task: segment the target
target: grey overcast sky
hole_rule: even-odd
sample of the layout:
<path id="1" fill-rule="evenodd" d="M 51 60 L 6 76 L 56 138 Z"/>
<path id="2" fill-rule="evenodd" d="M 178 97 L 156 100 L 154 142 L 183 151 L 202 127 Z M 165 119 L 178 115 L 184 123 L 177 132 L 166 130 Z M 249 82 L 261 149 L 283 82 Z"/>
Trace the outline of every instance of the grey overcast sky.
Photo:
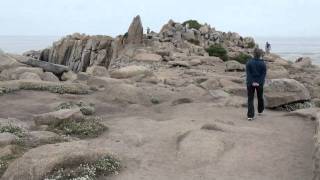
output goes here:
<path id="1" fill-rule="evenodd" d="M 162 25 L 166 23 L 170 19 L 179 22 L 190 19 L 195 19 L 202 23 L 206 22 L 217 28 L 217 30 L 238 32 L 243 35 L 248 36 L 273 36 L 296 37 L 310 37 L 315 36 L 320 37 L 320 22 L 318 19 L 320 16 L 320 0 L 174 0 L 161 0 L 157 1 L 147 0 L 0 0 L 0 35 L 64 35 L 79 32 L 89 34 L 102 34 L 114 36 L 126 32 L 129 25 L 133 17 L 138 14 L 141 15 L 142 21 L 145 28 L 148 26 L 155 31 L 159 31 Z"/>

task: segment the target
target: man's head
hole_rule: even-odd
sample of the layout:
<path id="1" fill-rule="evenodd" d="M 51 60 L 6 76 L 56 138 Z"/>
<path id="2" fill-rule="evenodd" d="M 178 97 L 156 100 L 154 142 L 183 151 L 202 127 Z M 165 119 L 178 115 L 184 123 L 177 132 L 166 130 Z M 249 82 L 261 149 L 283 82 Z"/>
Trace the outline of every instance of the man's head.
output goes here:
<path id="1" fill-rule="evenodd" d="M 255 48 L 253 54 L 255 59 L 260 59 L 263 55 L 263 51 L 261 49 L 257 48 Z"/>

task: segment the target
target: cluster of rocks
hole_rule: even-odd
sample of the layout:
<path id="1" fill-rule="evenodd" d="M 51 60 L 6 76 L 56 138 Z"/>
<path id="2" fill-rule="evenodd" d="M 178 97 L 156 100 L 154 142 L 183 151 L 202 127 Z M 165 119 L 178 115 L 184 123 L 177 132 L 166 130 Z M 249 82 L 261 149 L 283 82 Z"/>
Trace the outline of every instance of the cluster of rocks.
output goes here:
<path id="1" fill-rule="evenodd" d="M 215 44 L 222 44 L 228 51 L 230 57 L 235 57 L 240 52 L 247 53 L 251 53 L 255 45 L 254 39 L 249 37 L 243 37 L 236 33 L 228 33 L 217 31 L 206 24 L 201 26 L 199 29 L 189 28 L 180 23 L 175 22 L 171 20 L 165 24 L 159 33 L 152 32 L 147 34 L 143 34 L 143 28 L 140 16 L 134 18 L 126 34 L 113 38 L 106 36 L 90 36 L 77 33 L 67 36 L 56 42 L 50 48 L 39 51 L 29 51 L 23 54 L 26 56 L 44 61 L 67 66 L 74 72 L 85 72 L 88 67 L 95 65 L 103 66 L 107 68 L 111 67 L 118 62 L 127 59 L 141 61 L 149 61 L 153 62 L 170 61 L 184 58 L 190 56 L 209 56 L 205 49 Z"/>
<path id="2" fill-rule="evenodd" d="M 159 33 L 153 33 L 143 34 L 143 29 L 140 17 L 136 16 L 127 33 L 115 38 L 104 36 L 89 36 L 77 33 L 66 37 L 54 43 L 52 47 L 41 51 L 31 51 L 26 53 L 24 57 L 0 53 L 0 95 L 20 90 L 29 90 L 46 91 L 54 93 L 84 94 L 97 93 L 101 101 L 110 103 L 133 104 L 144 106 L 155 106 L 161 104 L 172 106 L 176 106 L 187 103 L 209 101 L 218 106 L 230 106 L 239 107 L 246 106 L 246 97 L 245 66 L 236 61 L 231 61 L 239 53 L 251 53 L 255 43 L 252 38 L 245 38 L 235 33 L 226 33 L 217 31 L 208 25 L 203 25 L 198 29 L 191 29 L 171 20 L 165 25 Z M 274 54 L 269 54 L 264 57 L 268 67 L 265 91 L 266 104 L 269 109 L 293 103 L 309 101 L 320 103 L 320 72 L 318 66 L 314 66 L 309 58 L 300 58 L 295 62 L 290 62 Z M 47 145 L 33 150 L 11 165 L 4 177 L 18 179 L 31 169 L 39 169 L 37 177 L 42 177 L 45 172 L 54 168 L 57 163 L 64 163 L 50 157 L 57 155 L 63 159 L 88 157 L 92 153 L 97 156 L 95 149 L 84 152 L 89 148 L 84 144 L 77 141 L 73 147 L 84 148 L 77 154 L 71 144 Z M 44 131 L 52 124 L 58 124 L 62 121 L 69 119 L 81 119 L 85 115 L 94 113 L 91 107 L 84 108 L 71 105 L 71 109 L 52 112 L 35 116 L 34 121 L 38 131 L 27 129 L 31 138 L 30 142 L 36 145 L 45 143 L 58 136 L 52 132 Z M 209 56 L 205 49 L 214 44 L 220 44 L 228 50 L 229 61 L 225 62 L 218 57 Z M 5 133 L 0 133 L 0 144 L 11 145 L 15 142 L 16 136 Z M 42 168 L 35 162 L 27 160 L 31 155 L 49 162 Z M 23 165 L 23 171 L 15 175 L 13 170 Z M 38 153 L 50 147 L 48 154 Z M 70 153 L 70 158 L 59 153 Z M 188 144 L 181 144 L 182 148 Z"/>
<path id="3" fill-rule="evenodd" d="M 35 115 L 33 119 L 34 123 L 25 122 L 17 119 L 12 118 L 4 119 L 0 118 L 0 151 L 1 171 L 5 163 L 8 166 L 2 177 L 4 179 L 36 179 L 40 180 L 57 168 L 69 163 L 69 159 L 74 164 L 89 163 L 111 153 L 105 150 L 107 149 L 92 148 L 92 145 L 82 141 L 75 136 L 67 136 L 53 132 L 52 126 L 59 124 L 65 121 L 74 121 L 76 122 L 84 120 L 95 112 L 93 106 L 82 102 L 76 103 L 71 102 L 67 103 L 63 103 L 59 105 L 57 111 Z M 7 157 L 11 157 L 9 166 L 7 163 L 1 161 Z M 90 133 L 96 130 L 94 129 L 90 129 Z M 84 128 L 94 128 L 92 126 Z M 36 168 L 36 171 L 31 170 Z M 22 149 L 19 151 L 16 149 Z"/>

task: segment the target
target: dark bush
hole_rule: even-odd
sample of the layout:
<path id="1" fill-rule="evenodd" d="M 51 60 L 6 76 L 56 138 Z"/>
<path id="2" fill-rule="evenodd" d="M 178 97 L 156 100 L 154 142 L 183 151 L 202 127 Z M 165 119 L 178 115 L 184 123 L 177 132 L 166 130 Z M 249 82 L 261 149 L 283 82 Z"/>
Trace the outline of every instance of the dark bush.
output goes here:
<path id="1" fill-rule="evenodd" d="M 208 48 L 206 50 L 209 54 L 209 56 L 213 56 L 220 57 L 223 61 L 227 61 L 228 59 L 227 50 L 220 44 L 214 44 L 216 45 L 212 45 Z"/>
<path id="2" fill-rule="evenodd" d="M 193 28 L 199 30 L 202 25 L 197 21 L 195 20 L 190 20 L 186 21 L 182 24 L 185 26 L 187 24 L 189 24 L 189 28 Z"/>
<path id="3" fill-rule="evenodd" d="M 251 42 L 247 44 L 247 48 L 255 48 L 256 44 L 253 42 Z"/>
<path id="4" fill-rule="evenodd" d="M 191 39 L 187 41 L 195 45 L 199 46 L 200 45 L 200 41 L 198 40 Z"/>
<path id="5" fill-rule="evenodd" d="M 253 57 L 250 55 L 242 52 L 233 60 L 235 60 L 242 64 L 246 64 L 248 60 L 249 60 Z"/>

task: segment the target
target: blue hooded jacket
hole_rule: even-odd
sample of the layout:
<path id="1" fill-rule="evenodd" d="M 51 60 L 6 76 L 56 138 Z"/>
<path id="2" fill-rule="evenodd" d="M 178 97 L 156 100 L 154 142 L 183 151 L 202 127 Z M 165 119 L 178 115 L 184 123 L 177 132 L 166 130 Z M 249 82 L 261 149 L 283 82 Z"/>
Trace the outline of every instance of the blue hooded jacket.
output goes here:
<path id="1" fill-rule="evenodd" d="M 261 87 L 261 85 L 263 86 L 265 82 L 266 74 L 267 70 L 266 65 L 263 59 L 258 59 L 252 58 L 254 59 L 249 60 L 246 65 L 246 73 L 247 85 L 250 86 L 255 82 L 259 84 Z"/>

